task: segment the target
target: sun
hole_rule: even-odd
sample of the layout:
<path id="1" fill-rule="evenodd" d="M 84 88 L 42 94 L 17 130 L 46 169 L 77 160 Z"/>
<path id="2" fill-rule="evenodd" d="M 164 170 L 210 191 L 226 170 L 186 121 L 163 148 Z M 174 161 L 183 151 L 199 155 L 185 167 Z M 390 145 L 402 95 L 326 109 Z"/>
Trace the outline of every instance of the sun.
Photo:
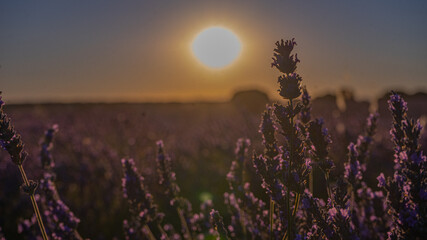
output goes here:
<path id="1" fill-rule="evenodd" d="M 192 43 L 192 51 L 199 61 L 205 65 L 212 68 L 218 69 L 223 68 L 229 65 L 236 60 L 240 53 L 242 48 L 242 45 L 238 37 L 231 31 L 225 28 L 221 27 L 211 27 L 204 30 L 198 34 Z"/>

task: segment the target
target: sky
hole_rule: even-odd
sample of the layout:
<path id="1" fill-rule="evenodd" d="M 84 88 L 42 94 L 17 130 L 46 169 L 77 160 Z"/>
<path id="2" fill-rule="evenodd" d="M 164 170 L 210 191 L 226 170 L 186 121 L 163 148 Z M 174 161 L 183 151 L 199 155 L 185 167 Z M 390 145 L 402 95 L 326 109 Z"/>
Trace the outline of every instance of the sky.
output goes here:
<path id="1" fill-rule="evenodd" d="M 257 89 L 267 92 L 272 97 L 277 95 L 279 73 L 271 65 L 274 44 L 277 40 L 295 38 L 298 45 L 295 50 L 301 61 L 297 70 L 311 94 L 317 96 L 334 92 L 343 87 L 353 89 L 357 97 L 363 99 L 376 97 L 391 89 L 402 89 L 410 92 L 427 91 L 427 1 L 380 0 L 342 1 L 284 1 L 236 0 L 192 1 L 164 0 L 160 1 L 54 1 L 0 1 L 0 90 L 6 102 L 17 103 L 60 102 L 158 102 L 223 101 L 231 98 L 236 90 Z M 191 43 L 198 33 L 211 26 L 225 27 L 235 33 L 242 43 L 242 50 L 239 57 L 230 65 L 222 69 L 210 69 L 199 62 L 191 51 Z"/>

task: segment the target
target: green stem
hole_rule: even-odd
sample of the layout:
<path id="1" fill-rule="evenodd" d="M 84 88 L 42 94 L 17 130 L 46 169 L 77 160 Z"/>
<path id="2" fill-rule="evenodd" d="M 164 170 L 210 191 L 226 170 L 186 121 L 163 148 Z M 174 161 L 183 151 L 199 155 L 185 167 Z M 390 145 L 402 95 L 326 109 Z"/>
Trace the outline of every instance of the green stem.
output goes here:
<path id="1" fill-rule="evenodd" d="M 183 213 L 182 209 L 179 207 L 177 207 L 177 211 L 180 218 L 180 219 L 182 226 L 188 234 L 189 239 L 192 240 L 192 236 L 190 231 L 186 220 Z M 185 236 L 184 237 L 185 239 Z"/>
<path id="2" fill-rule="evenodd" d="M 300 198 L 301 195 L 298 193 L 297 192 L 294 205 L 295 207 L 293 211 L 292 215 L 293 219 L 296 215 L 296 211 L 297 212 L 299 206 Z M 282 240 L 286 240 L 288 236 L 288 233 L 286 232 L 282 239 Z"/>
<path id="3" fill-rule="evenodd" d="M 314 185 L 313 176 L 314 178 L 313 173 L 314 169 L 313 167 L 309 174 L 309 190 L 312 194 L 314 190 Z"/>
<path id="4" fill-rule="evenodd" d="M 332 192 L 330 188 L 329 176 L 329 172 L 324 172 L 326 182 L 327 188 L 328 197 L 332 199 Z"/>
<path id="5" fill-rule="evenodd" d="M 273 229 L 274 213 L 274 202 L 271 197 L 270 200 L 270 240 L 273 240 Z"/>
<path id="6" fill-rule="evenodd" d="M 288 238 L 288 233 L 286 232 L 282 239 L 283 240 L 289 239 Z"/>
<path id="7" fill-rule="evenodd" d="M 149 236 L 149 239 L 152 240 L 156 240 L 156 239 L 149 227 L 146 225 L 144 227 Z"/>
<path id="8" fill-rule="evenodd" d="M 292 236 L 292 218 L 291 214 L 290 197 L 290 185 L 289 187 L 292 162 L 294 157 L 293 154 L 293 150 L 294 130 L 294 125 L 293 106 L 293 102 L 291 98 L 289 104 L 289 105 L 291 113 L 290 112 L 291 127 L 292 129 L 290 135 L 289 143 L 290 157 L 288 169 L 287 184 L 288 182 L 287 197 L 287 208 L 288 224 L 287 231 L 289 238 Z"/>
<path id="9" fill-rule="evenodd" d="M 40 212 L 36 201 L 34 195 L 34 193 L 32 193 L 31 192 L 30 197 L 32 204 L 37 220 L 39 226 L 43 239 L 44 240 L 48 240 L 48 237 L 44 226 Z M 18 166 L 20 173 L 25 185 L 30 188 L 30 184 L 22 165 L 23 164 L 18 164 Z"/>
<path id="10" fill-rule="evenodd" d="M 292 216 L 294 218 L 298 209 L 300 200 L 300 194 L 298 193 L 296 193 L 295 201 L 294 206 L 295 206 L 293 211 Z"/>

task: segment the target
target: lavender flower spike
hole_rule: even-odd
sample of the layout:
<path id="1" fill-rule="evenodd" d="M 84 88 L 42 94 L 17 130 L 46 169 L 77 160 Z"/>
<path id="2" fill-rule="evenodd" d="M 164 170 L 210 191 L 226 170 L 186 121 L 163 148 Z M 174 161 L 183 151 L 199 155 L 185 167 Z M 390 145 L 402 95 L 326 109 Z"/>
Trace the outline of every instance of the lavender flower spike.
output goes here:
<path id="1" fill-rule="evenodd" d="M 166 188 L 165 192 L 169 199 L 170 205 L 175 207 L 177 211 L 180 218 L 182 227 L 182 231 L 184 239 L 192 239 L 192 234 L 191 230 L 193 227 L 190 220 L 192 215 L 192 207 L 190 202 L 185 198 L 179 196 L 180 190 L 179 186 L 176 182 L 176 174 L 172 171 L 171 160 L 164 150 L 164 146 L 163 141 L 159 140 L 157 143 L 158 148 L 157 163 L 157 169 L 160 179 L 158 183 Z"/>
<path id="2" fill-rule="evenodd" d="M 213 209 L 212 209 L 211 213 L 210 211 L 211 220 L 213 223 L 214 227 L 218 234 L 217 240 L 230 240 L 230 238 L 228 232 L 225 227 L 222 216 L 219 213 L 219 212 Z"/>
<path id="3" fill-rule="evenodd" d="M 45 132 L 45 136 L 43 141 L 41 144 L 41 148 L 40 157 L 42 164 L 43 169 L 49 171 L 51 171 L 53 167 L 54 169 L 55 164 L 53 158 L 51 154 L 51 150 L 53 145 L 52 143 L 53 139 L 55 133 L 58 132 L 58 126 L 59 125 L 55 124 Z"/>
<path id="4" fill-rule="evenodd" d="M 348 161 L 345 165 L 345 169 L 344 176 L 347 181 L 355 188 L 357 188 L 360 183 L 362 179 L 362 175 L 361 168 L 360 164 L 358 160 L 358 153 L 354 144 L 355 143 L 351 143 L 348 147 Z"/>
<path id="5" fill-rule="evenodd" d="M 0 143 L 3 149 L 5 149 L 9 154 L 13 163 L 17 165 L 22 165 L 28 155 L 26 151 L 24 151 L 24 144 L 21 139 L 21 137 L 15 130 L 13 126 L 10 121 L 9 117 L 3 112 L 3 108 L 4 102 L 2 101 L 0 95 Z"/>
<path id="6" fill-rule="evenodd" d="M 227 175 L 227 180 L 229 184 L 230 190 L 234 191 L 236 194 L 242 194 L 243 192 L 243 171 L 245 162 L 245 158 L 248 150 L 248 148 L 250 145 L 250 141 L 249 139 L 239 138 L 236 144 L 237 145 L 235 150 L 236 160 L 233 161 L 229 172 Z M 241 197 L 240 195 L 238 196 Z"/>
<path id="7" fill-rule="evenodd" d="M 285 99 L 293 99 L 298 98 L 301 94 L 301 84 L 302 78 L 296 73 L 289 73 L 291 74 L 287 74 L 280 76 L 279 75 L 278 82 L 280 85 L 279 94 Z"/>
<path id="8" fill-rule="evenodd" d="M 311 118 L 311 107 L 310 100 L 311 102 L 311 97 L 308 93 L 307 88 L 304 86 L 302 89 L 302 94 L 301 98 L 302 102 L 302 108 L 300 114 L 300 118 L 302 123 L 304 124 L 308 124 Z"/>
<path id="9" fill-rule="evenodd" d="M 19 134 L 15 130 L 10 121 L 9 117 L 4 113 L 3 109 L 4 103 L 0 95 L 0 144 L 9 154 L 12 160 L 12 162 L 16 164 L 20 172 L 23 183 L 22 188 L 30 197 L 35 215 L 36 215 L 38 224 L 44 240 L 48 239 L 47 235 L 41 215 L 36 201 L 34 195 L 37 185 L 34 181 L 28 179 L 22 164 L 26 158 L 27 154 L 24 150 L 24 145 Z"/>
<path id="10" fill-rule="evenodd" d="M 160 179 L 158 184 L 162 185 L 166 187 L 166 194 L 170 195 L 170 197 L 174 198 L 179 194 L 180 190 L 180 189 L 176 183 L 176 175 L 172 170 L 171 164 L 171 160 L 164 150 L 164 145 L 162 140 L 158 140 L 160 141 L 157 141 L 158 152 L 157 157 L 157 169 Z"/>
<path id="11" fill-rule="evenodd" d="M 278 155 L 278 150 L 277 141 L 275 137 L 275 133 L 277 132 L 277 128 L 274 123 L 272 117 L 272 111 L 271 107 L 268 107 L 262 115 L 262 117 L 259 131 L 262 135 L 263 140 L 263 144 L 265 148 L 265 152 L 264 150 L 265 155 L 269 157 L 269 158 L 273 158 Z"/>
<path id="12" fill-rule="evenodd" d="M 311 148 L 311 152 L 313 155 L 316 163 L 323 172 L 328 173 L 333 166 L 334 166 L 333 162 L 329 158 L 329 146 L 328 146 L 331 142 L 330 136 L 326 128 L 323 128 L 323 119 L 316 119 L 310 123 L 308 129 L 309 134 L 309 138 L 312 144 Z"/>
<path id="13" fill-rule="evenodd" d="M 40 159 L 44 170 L 43 177 L 40 182 L 41 196 L 41 204 L 45 217 L 47 230 L 52 239 L 66 239 L 81 240 L 82 238 L 77 231 L 77 226 L 80 221 L 69 208 L 60 198 L 54 181 L 56 176 L 53 168 L 55 164 L 50 150 L 53 148 L 53 139 L 54 135 L 58 130 L 58 126 L 55 124 L 45 132 L 45 135 L 41 145 Z"/>
<path id="14" fill-rule="evenodd" d="M 283 39 L 279 42 L 278 40 L 276 43 L 276 48 L 274 49 L 274 53 L 273 62 L 271 66 L 276 68 L 281 72 L 285 74 L 289 74 L 294 72 L 296 69 L 296 65 L 299 61 L 296 54 L 295 55 L 291 55 L 291 53 L 296 43 L 294 39 L 285 41 Z"/>
<path id="15" fill-rule="evenodd" d="M 130 210 L 132 217 L 132 221 L 128 223 L 125 227 L 141 230 L 140 235 L 147 236 L 146 234 L 153 234 L 158 239 L 162 239 L 165 235 L 164 231 L 160 225 L 163 218 L 163 214 L 159 213 L 157 209 L 157 205 L 154 204 L 152 196 L 146 189 L 143 183 L 143 177 L 138 173 L 133 159 L 122 159 L 122 163 L 124 175 L 122 182 L 124 197 L 127 199 L 130 206 Z M 149 233 L 142 231 L 142 230 L 147 225 L 150 231 Z"/>

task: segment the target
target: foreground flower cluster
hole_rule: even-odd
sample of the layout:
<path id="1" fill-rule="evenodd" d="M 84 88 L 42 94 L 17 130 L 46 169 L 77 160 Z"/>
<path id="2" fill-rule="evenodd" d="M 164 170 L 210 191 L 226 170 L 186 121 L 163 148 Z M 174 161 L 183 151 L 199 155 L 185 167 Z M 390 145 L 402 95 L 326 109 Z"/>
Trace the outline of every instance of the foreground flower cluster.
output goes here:
<path id="1" fill-rule="evenodd" d="M 168 202 L 170 211 L 163 213 L 138 169 L 135 160 L 127 158 L 121 160 L 123 175 L 122 181 L 123 197 L 129 208 L 128 218 L 122 222 L 126 239 L 274 239 L 423 239 L 427 234 L 427 158 L 421 150 L 419 142 L 422 127 L 418 120 L 409 118 L 407 103 L 397 94 L 392 92 L 388 104 L 393 117 L 390 133 L 394 148 L 394 174 L 389 176 L 379 173 L 377 186 L 368 186 L 366 172 L 369 166 L 370 150 L 376 130 L 378 114 L 374 113 L 368 116 L 364 131 L 347 147 L 347 159 L 332 160 L 330 153 L 331 138 L 322 119 L 311 119 L 310 95 L 302 83 L 302 78 L 296 71 L 300 59 L 292 53 L 297 43 L 293 40 L 276 42 L 272 66 L 280 72 L 278 92 L 285 102 L 269 105 L 262 115 L 259 129 L 264 147 L 264 152 L 252 152 L 250 139 L 238 139 L 235 150 L 235 158 L 226 177 L 229 186 L 223 197 L 229 212 L 221 212 L 215 209 L 210 199 L 202 203 L 199 212 L 194 211 L 191 203 L 182 194 L 177 182 L 177 177 L 172 167 L 174 163 L 167 153 L 162 141 L 157 141 L 157 174 L 158 186 L 163 192 L 162 198 Z M 35 205 L 35 214 L 33 218 L 21 221 L 19 231 L 28 239 L 39 239 L 40 231 L 44 239 L 82 239 L 77 230 L 79 220 L 61 199 L 55 185 L 55 165 L 51 152 L 53 136 L 58 126 L 54 126 L 46 132 L 41 145 L 40 157 L 43 170 L 43 175 L 39 184 L 23 177 L 23 190 L 30 195 Z M 3 103 L 0 97 L 0 142 L 18 168 L 23 171 L 22 164 L 27 155 L 20 137 L 11 125 L 10 120 L 3 111 Z M 337 172 L 335 164 L 343 164 L 344 172 Z M 37 204 L 42 208 L 42 215 L 38 211 Z M 174 223 L 173 218 L 178 219 L 179 224 Z M 0 239 L 4 239 L 0 229 Z M 38 185 L 40 190 L 35 194 Z"/>

